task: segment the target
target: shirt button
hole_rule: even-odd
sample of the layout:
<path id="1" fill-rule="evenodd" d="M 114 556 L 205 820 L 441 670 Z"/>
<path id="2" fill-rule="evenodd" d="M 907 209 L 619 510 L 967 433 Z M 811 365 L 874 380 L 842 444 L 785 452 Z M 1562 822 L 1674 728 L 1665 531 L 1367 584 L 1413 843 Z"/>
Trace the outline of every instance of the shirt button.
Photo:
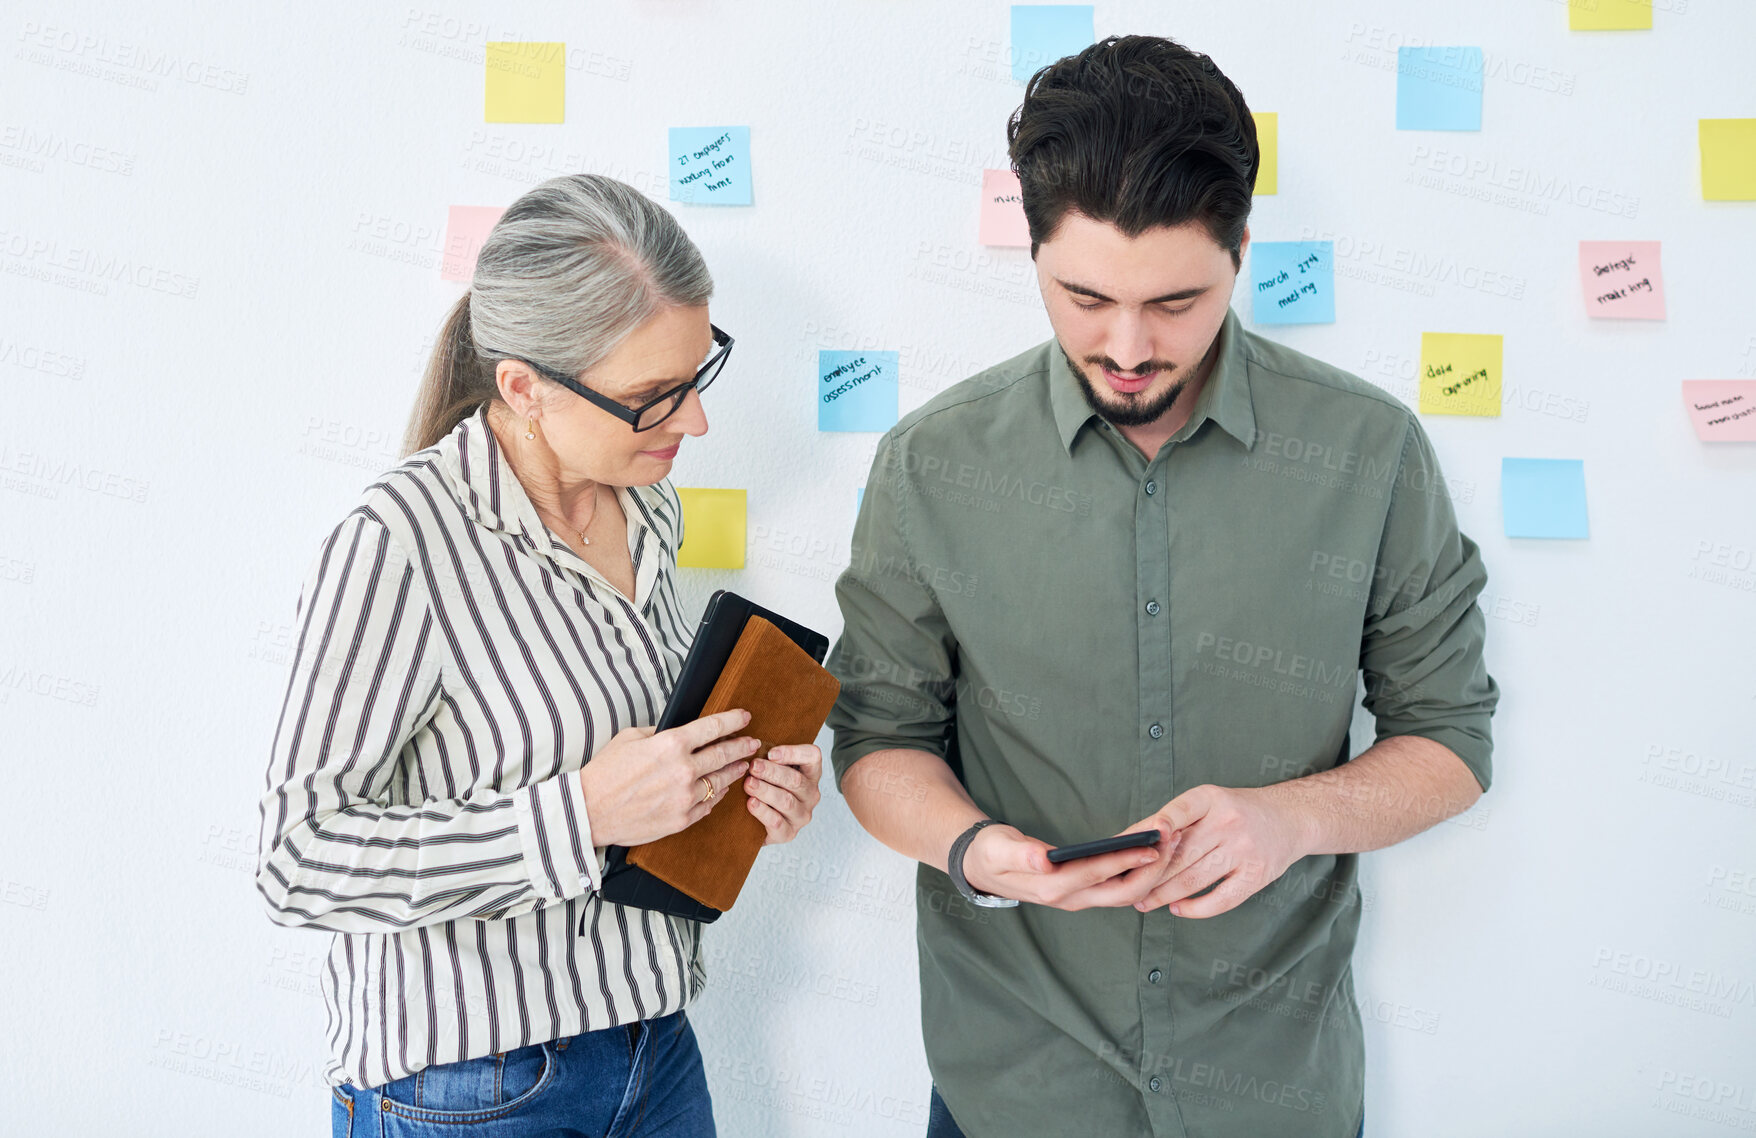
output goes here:
<path id="1" fill-rule="evenodd" d="M 1149 735 L 1154 739 L 1158 739 L 1162 737 L 1164 732 L 1162 726 L 1157 723 L 1153 723 L 1149 728 Z"/>
<path id="2" fill-rule="evenodd" d="M 1161 976 L 1161 971 L 1157 969 L 1153 969 L 1148 973 L 1148 982 L 1156 985 L 1160 982 Z"/>
<path id="3" fill-rule="evenodd" d="M 1152 495 L 1156 493 L 1156 480 L 1148 480 L 1145 484 L 1144 488 L 1146 495 Z"/>
<path id="4" fill-rule="evenodd" d="M 1158 615 L 1160 611 L 1160 604 L 1155 600 L 1150 600 L 1145 607 L 1145 611 L 1150 615 Z"/>
<path id="5" fill-rule="evenodd" d="M 1149 1082 L 1149 1088 L 1156 1093 L 1160 1091 L 1162 1084 L 1161 1079 L 1157 1077 L 1153 1077 Z"/>

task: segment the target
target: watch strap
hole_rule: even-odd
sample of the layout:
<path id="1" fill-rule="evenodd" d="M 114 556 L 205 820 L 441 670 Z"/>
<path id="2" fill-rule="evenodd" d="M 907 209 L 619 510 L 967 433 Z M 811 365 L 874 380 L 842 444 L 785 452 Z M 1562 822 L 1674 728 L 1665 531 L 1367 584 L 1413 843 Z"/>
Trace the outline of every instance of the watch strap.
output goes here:
<path id="1" fill-rule="evenodd" d="M 973 905 L 990 908 L 1014 907 L 1019 904 L 1017 900 L 975 891 L 963 873 L 963 861 L 965 853 L 978 832 L 989 825 L 1000 824 L 994 819 L 982 819 L 966 830 L 952 843 L 947 860 L 947 871 L 954 885 L 962 896 Z"/>

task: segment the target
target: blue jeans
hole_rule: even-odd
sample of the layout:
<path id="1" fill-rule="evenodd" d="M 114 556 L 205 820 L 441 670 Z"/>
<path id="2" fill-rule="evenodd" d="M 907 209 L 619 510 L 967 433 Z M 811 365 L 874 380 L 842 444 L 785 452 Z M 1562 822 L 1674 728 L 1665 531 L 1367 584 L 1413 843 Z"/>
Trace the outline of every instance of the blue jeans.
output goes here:
<path id="1" fill-rule="evenodd" d="M 712 1138 L 715 1132 L 704 1067 L 692 1028 L 682 1011 L 664 1017 L 576 1035 L 479 1058 L 435 1065 L 377 1087 L 363 1089 L 346 1082 L 333 1089 L 333 1136 L 350 1138 L 446 1135 L 450 1138 L 524 1138 L 536 1135 L 565 1134 L 609 1138 Z"/>
<path id="2" fill-rule="evenodd" d="M 931 1089 L 929 1115 L 927 1127 L 927 1138 L 965 1138 L 935 1086 Z M 1363 1116 L 1361 1126 L 1355 1138 L 1363 1138 Z"/>

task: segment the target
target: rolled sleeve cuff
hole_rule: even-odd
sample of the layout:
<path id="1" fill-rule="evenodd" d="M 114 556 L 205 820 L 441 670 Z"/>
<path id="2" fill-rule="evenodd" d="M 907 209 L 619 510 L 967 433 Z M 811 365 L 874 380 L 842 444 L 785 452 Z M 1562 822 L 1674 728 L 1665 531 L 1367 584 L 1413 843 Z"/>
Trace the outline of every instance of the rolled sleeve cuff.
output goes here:
<path id="1" fill-rule="evenodd" d="M 1492 777 L 1492 742 L 1486 735 L 1487 725 L 1485 717 L 1479 731 L 1451 725 L 1407 725 L 1399 729 L 1396 725 L 1379 723 L 1379 737 L 1404 736 L 1417 736 L 1439 744 L 1450 750 L 1469 770 L 1484 792 L 1488 791 Z"/>
<path id="2" fill-rule="evenodd" d="M 514 795 L 520 837 L 531 881 L 537 893 L 551 900 L 563 900 L 602 888 L 603 854 L 593 844 L 583 791 L 577 770 L 520 789 Z"/>
<path id="3" fill-rule="evenodd" d="M 942 739 L 931 740 L 894 736 L 877 736 L 838 731 L 832 744 L 830 760 L 837 790 L 841 789 L 849 771 L 859 760 L 879 751 L 893 749 L 921 750 L 945 759 L 945 749 Z"/>

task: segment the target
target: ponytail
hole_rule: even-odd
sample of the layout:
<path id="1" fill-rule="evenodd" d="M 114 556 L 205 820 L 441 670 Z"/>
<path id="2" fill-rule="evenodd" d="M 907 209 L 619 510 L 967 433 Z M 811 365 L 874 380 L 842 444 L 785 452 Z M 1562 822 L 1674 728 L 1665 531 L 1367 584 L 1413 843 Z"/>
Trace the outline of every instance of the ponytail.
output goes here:
<path id="1" fill-rule="evenodd" d="M 453 307 L 441 329 L 423 377 L 403 442 L 403 456 L 428 448 L 447 436 L 462 421 L 496 394 L 492 374 L 478 355 L 472 332 L 470 311 L 471 295 L 467 291 Z"/>
<path id="2" fill-rule="evenodd" d="M 633 329 L 667 305 L 706 306 L 713 286 L 701 254 L 670 213 L 629 185 L 601 175 L 575 174 L 550 179 L 525 192 L 496 222 L 479 251 L 468 292 L 451 310 L 441 330 L 419 390 L 404 441 L 404 456 L 435 445 L 484 403 L 499 399 L 493 364 L 509 356 L 536 361 L 576 377 L 606 358 Z"/>

